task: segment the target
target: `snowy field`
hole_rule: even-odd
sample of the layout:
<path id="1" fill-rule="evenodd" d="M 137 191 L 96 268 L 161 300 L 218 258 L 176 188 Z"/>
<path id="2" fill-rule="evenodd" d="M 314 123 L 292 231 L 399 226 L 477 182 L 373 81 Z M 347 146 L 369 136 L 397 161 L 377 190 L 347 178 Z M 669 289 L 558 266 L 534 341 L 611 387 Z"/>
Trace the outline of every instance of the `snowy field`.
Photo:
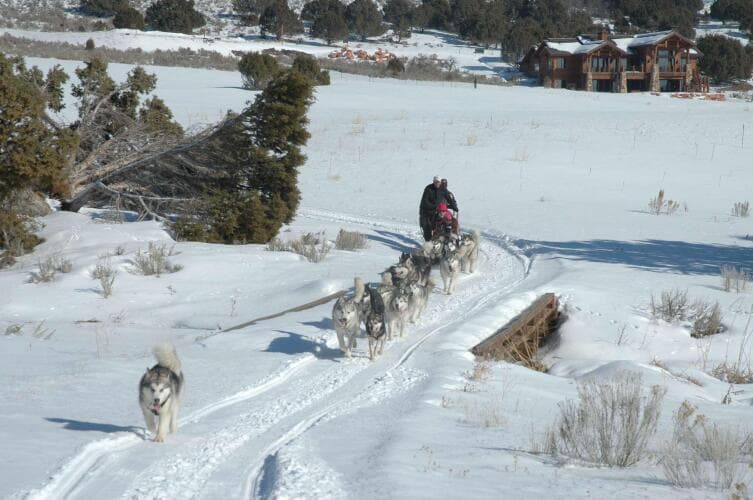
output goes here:
<path id="1" fill-rule="evenodd" d="M 340 228 L 366 233 L 370 246 L 357 252 L 333 251 L 321 263 L 309 263 L 296 254 L 266 251 L 264 247 L 176 243 L 171 260 L 183 269 L 157 278 L 134 274 L 132 260 L 152 241 L 174 243 L 155 222 L 112 223 L 101 212 L 55 213 L 43 218 L 45 243 L 0 274 L 0 329 L 0 356 L 0 498 L 464 498 L 729 498 L 729 492 L 672 488 L 658 464 L 674 411 L 687 399 L 712 421 L 749 431 L 753 386 L 723 383 L 707 374 L 720 363 L 750 357 L 750 344 L 743 344 L 753 301 L 750 291 L 724 292 L 719 270 L 724 263 L 749 268 L 752 252 L 750 219 L 731 216 L 732 204 L 750 199 L 753 122 L 750 103 L 679 100 L 667 96 L 600 94 L 533 88 L 394 81 L 333 74 L 331 86 L 318 88 L 310 115 L 308 161 L 299 174 L 303 208 L 281 238 L 322 231 L 333 240 Z M 477 274 L 463 276 L 455 296 L 433 291 L 426 314 L 372 363 L 362 337 L 352 359 L 341 358 L 330 317 L 331 303 L 275 317 L 223 334 L 224 329 L 293 308 L 350 286 L 355 275 L 377 282 L 379 272 L 418 244 L 417 210 L 421 191 L 435 173 L 447 177 L 460 205 L 460 226 L 482 231 L 481 262 Z M 577 381 L 606 379 L 624 369 L 642 374 L 644 382 L 668 388 L 657 434 L 650 440 L 649 455 L 633 468 L 600 468 L 535 453 L 563 401 L 577 397 Z M 543 357 L 548 374 L 500 362 L 484 377 L 472 377 L 475 362 L 469 350 L 546 292 L 558 293 L 567 319 Z M 145 440 L 136 387 L 155 343 L 168 339 L 176 344 L 187 382 L 179 431 L 162 445 Z M 255 94 L 241 90 L 238 73 L 148 67 L 159 75 L 158 91 L 186 127 L 214 120 L 228 109 L 240 110 Z M 727 330 L 701 341 L 690 337 L 687 325 L 667 324 L 649 317 L 650 298 L 670 289 L 687 290 L 689 298 L 720 302 Z M 28 283 L 40 260 L 55 253 L 72 262 L 72 270 L 50 283 Z M 104 299 L 89 272 L 106 253 L 118 271 L 112 297 Z M 676 215 L 651 215 L 647 203 L 661 189 L 680 205 Z M 128 68 L 112 64 L 112 74 L 120 79 Z M 45 69 L 59 61 L 29 60 Z"/>

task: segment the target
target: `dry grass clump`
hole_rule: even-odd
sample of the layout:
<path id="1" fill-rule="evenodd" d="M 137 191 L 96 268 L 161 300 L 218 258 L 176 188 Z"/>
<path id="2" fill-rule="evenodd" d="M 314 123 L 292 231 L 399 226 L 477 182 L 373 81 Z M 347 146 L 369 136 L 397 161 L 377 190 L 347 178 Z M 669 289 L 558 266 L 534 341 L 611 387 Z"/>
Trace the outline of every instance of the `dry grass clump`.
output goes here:
<path id="1" fill-rule="evenodd" d="M 283 251 L 292 252 L 303 256 L 310 262 L 317 263 L 322 261 L 329 252 L 331 248 L 330 244 L 324 237 L 324 232 L 319 233 L 305 233 L 300 238 L 288 241 L 284 241 L 278 238 L 274 238 L 267 243 L 266 249 L 270 251 Z"/>
<path id="2" fill-rule="evenodd" d="M 677 201 L 669 199 L 665 199 L 665 195 L 664 190 L 660 190 L 657 196 L 649 201 L 648 207 L 651 214 L 658 215 L 663 213 L 669 215 L 675 214 L 680 209 L 680 203 Z"/>
<path id="3" fill-rule="evenodd" d="M 753 383 L 753 370 L 751 370 L 750 366 L 745 366 L 741 363 L 730 363 L 726 361 L 716 366 L 711 372 L 711 375 L 724 382 L 735 384 L 748 384 Z"/>
<path id="4" fill-rule="evenodd" d="M 368 245 L 368 240 L 365 234 L 355 231 L 347 231 L 343 229 L 340 229 L 335 242 L 335 247 L 339 250 L 348 250 L 352 251 L 366 248 Z"/>
<path id="5" fill-rule="evenodd" d="M 688 298 L 687 291 L 676 289 L 663 291 L 658 299 L 652 294 L 649 305 L 651 317 L 655 319 L 660 319 L 670 323 L 675 322 L 690 321 L 691 336 L 695 338 L 703 337 L 720 333 L 724 328 L 722 321 L 723 317 L 718 301 L 713 303 L 699 299 L 691 303 Z"/>
<path id="6" fill-rule="evenodd" d="M 32 272 L 29 281 L 33 283 L 49 282 L 54 281 L 55 277 L 58 272 L 63 273 L 69 273 L 72 269 L 72 264 L 70 260 L 64 258 L 58 254 L 54 254 L 46 257 L 46 258 L 38 262 L 38 269 L 36 272 Z"/>
<path id="7" fill-rule="evenodd" d="M 723 264 L 720 269 L 721 280 L 723 289 L 728 292 L 733 290 L 739 293 L 745 290 L 749 281 L 750 283 L 750 276 L 749 272 L 742 268 L 739 268 L 733 265 Z"/>
<path id="8" fill-rule="evenodd" d="M 674 424 L 672 436 L 666 444 L 662 454 L 661 466 L 667 479 L 675 486 L 692 488 L 703 487 L 725 490 L 732 488 L 736 483 L 744 483 L 749 475 L 747 469 L 750 462 L 750 452 L 751 434 L 737 429 L 725 429 L 715 423 L 710 423 L 704 415 L 696 413 L 696 408 L 685 400 L 674 415 Z"/>
<path id="9" fill-rule="evenodd" d="M 146 251 L 138 250 L 135 255 L 133 260 L 133 264 L 137 272 L 144 275 L 154 275 L 159 277 L 161 274 L 177 272 L 183 268 L 181 265 L 174 265 L 167 258 L 173 254 L 174 245 L 169 248 L 166 243 L 161 243 L 149 242 L 148 247 Z"/>
<path id="10" fill-rule="evenodd" d="M 713 303 L 702 301 L 697 301 L 692 305 L 693 317 L 693 323 L 691 329 L 691 337 L 696 338 L 704 337 L 717 334 L 723 331 L 724 327 L 722 321 L 723 317 L 721 312 L 721 308 L 718 302 Z"/>
<path id="11" fill-rule="evenodd" d="M 567 401 L 560 404 L 560 414 L 556 422 L 547 434 L 546 448 L 549 453 L 562 455 L 597 464 L 624 467 L 637 463 L 644 454 L 649 438 L 655 433 L 666 388 L 659 386 L 652 386 L 647 394 L 643 389 L 641 374 L 623 372 L 611 380 L 603 382 L 592 380 L 578 384 L 579 401 Z"/>
<path id="12" fill-rule="evenodd" d="M 750 214 L 750 205 L 748 201 L 743 202 L 735 202 L 733 206 L 732 213 L 734 216 L 741 217 L 748 217 Z"/>
<path id="13" fill-rule="evenodd" d="M 108 257 L 101 258 L 91 273 L 92 278 L 99 281 L 102 291 L 102 296 L 105 298 L 111 297 L 113 286 L 117 273 L 117 272 L 112 266 Z"/>

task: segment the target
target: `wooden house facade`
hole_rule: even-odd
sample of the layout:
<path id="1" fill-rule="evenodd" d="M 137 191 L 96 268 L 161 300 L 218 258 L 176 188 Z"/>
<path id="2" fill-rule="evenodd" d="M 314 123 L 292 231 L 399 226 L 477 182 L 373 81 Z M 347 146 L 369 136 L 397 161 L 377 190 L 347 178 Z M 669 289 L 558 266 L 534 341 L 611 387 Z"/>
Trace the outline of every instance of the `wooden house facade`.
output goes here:
<path id="1" fill-rule="evenodd" d="M 531 48 L 520 62 L 520 69 L 530 75 L 538 77 L 539 83 L 546 87 L 605 92 L 631 92 L 636 91 L 671 92 L 708 91 L 708 82 L 699 72 L 697 63 L 699 54 L 694 42 L 673 31 L 641 34 L 633 36 L 612 36 L 604 29 L 596 35 L 583 35 L 570 39 L 548 39 Z"/>

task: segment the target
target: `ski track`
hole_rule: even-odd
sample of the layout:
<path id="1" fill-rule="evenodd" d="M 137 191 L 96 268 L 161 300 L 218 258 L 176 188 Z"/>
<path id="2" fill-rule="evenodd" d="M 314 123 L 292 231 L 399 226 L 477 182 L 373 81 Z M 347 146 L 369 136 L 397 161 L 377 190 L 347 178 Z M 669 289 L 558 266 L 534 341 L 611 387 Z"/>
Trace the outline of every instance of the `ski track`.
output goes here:
<path id="1" fill-rule="evenodd" d="M 531 262 L 505 235 L 482 232 L 482 245 L 479 269 L 475 275 L 461 278 L 460 287 L 455 295 L 447 296 L 436 290 L 423 316 L 412 329 L 425 333 L 394 340 L 388 344 L 383 357 L 372 364 L 367 358 L 353 358 L 322 369 L 312 354 L 299 358 L 254 387 L 245 389 L 195 411 L 180 421 L 181 429 L 188 428 L 222 409 L 236 407 L 236 414 L 221 421 L 225 425 L 211 433 L 191 436 L 176 450 L 164 455 L 155 463 L 138 465 L 141 470 L 133 479 L 123 498 L 184 498 L 199 495 L 214 472 L 238 450 L 248 443 L 259 450 L 244 468 L 240 493 L 245 499 L 265 494 L 257 490 L 266 465 L 283 448 L 320 422 L 374 404 L 374 398 L 383 399 L 407 390 L 429 374 L 412 372 L 403 366 L 424 343 L 442 331 L 470 318 L 490 302 L 508 293 L 529 274 Z M 131 456 L 125 452 L 144 442 L 141 436 L 131 434 L 112 439 L 104 439 L 87 444 L 57 472 L 45 486 L 27 494 L 32 499 L 59 498 L 79 494 L 85 489 L 108 479 L 100 477 L 108 458 L 113 462 Z M 414 225 L 398 221 L 379 221 L 322 210 L 302 209 L 298 216 L 332 222 L 342 222 L 393 231 L 400 237 L 418 243 L 420 236 Z M 259 399 L 260 406 L 249 411 L 243 403 Z M 366 379 L 352 387 L 347 386 L 354 378 Z M 475 283 L 472 287 L 461 285 L 470 279 Z"/>
<path id="2" fill-rule="evenodd" d="M 106 457 L 133 447 L 145 441 L 142 437 L 134 434 L 130 434 L 112 439 L 103 439 L 89 443 L 83 447 L 81 451 L 66 463 L 43 488 L 27 493 L 27 498 L 34 500 L 65 497 L 73 492 L 85 476 L 91 476 L 99 468 Z M 197 422 L 209 415 L 224 408 L 256 397 L 287 381 L 304 367 L 316 358 L 312 355 L 308 355 L 292 362 L 278 373 L 272 375 L 264 382 L 206 406 L 181 419 L 179 423 L 179 427 Z"/>

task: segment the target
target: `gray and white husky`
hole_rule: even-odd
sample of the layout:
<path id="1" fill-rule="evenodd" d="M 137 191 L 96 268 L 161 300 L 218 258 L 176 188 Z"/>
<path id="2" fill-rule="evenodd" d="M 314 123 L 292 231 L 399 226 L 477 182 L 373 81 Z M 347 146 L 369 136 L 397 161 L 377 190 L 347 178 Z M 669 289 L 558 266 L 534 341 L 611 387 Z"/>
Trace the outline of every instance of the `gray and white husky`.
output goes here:
<path id="1" fill-rule="evenodd" d="M 401 338 L 404 333 L 404 326 L 406 321 L 412 317 L 411 302 L 411 292 L 409 284 L 395 287 L 391 298 L 387 306 L 388 335 L 390 340 L 397 333 Z"/>
<path id="2" fill-rule="evenodd" d="M 408 322 L 414 323 L 418 320 L 428 304 L 428 297 L 435 284 L 428 278 L 423 284 L 420 282 L 413 282 L 409 285 L 410 289 L 409 312 Z"/>
<path id="3" fill-rule="evenodd" d="M 461 246 L 458 250 L 447 252 L 440 258 L 440 274 L 442 278 L 444 287 L 444 292 L 449 295 L 453 293 L 456 285 L 457 278 L 461 268 L 461 261 L 464 250 Z"/>
<path id="4" fill-rule="evenodd" d="M 155 434 L 154 441 L 163 442 L 167 434 L 176 432 L 179 406 L 184 384 L 184 379 L 181 368 L 181 363 L 178 357 L 174 346 L 170 344 L 164 344 L 154 348 L 153 353 L 158 363 L 151 368 L 147 368 L 139 383 L 139 402 L 144 416 L 146 427 L 151 433 Z"/>
<path id="5" fill-rule="evenodd" d="M 477 229 L 470 233 L 466 233 L 461 236 L 459 246 L 464 249 L 462 253 L 461 264 L 461 272 L 474 273 L 477 267 L 480 243 L 480 233 Z"/>
<path id="6" fill-rule="evenodd" d="M 356 338 L 360 331 L 360 326 L 362 315 L 364 292 L 364 284 L 361 278 L 356 277 L 354 280 L 354 294 L 352 297 L 346 296 L 342 296 L 338 298 L 333 307 L 332 316 L 340 349 L 347 357 L 351 357 L 351 350 L 356 347 Z"/>

